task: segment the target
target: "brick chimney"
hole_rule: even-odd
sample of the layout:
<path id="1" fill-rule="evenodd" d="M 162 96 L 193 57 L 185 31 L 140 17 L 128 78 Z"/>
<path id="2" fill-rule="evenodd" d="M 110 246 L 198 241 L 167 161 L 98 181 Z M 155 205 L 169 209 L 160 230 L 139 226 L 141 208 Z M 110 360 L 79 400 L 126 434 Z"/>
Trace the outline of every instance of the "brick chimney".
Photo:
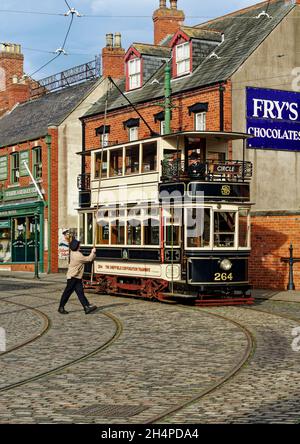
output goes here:
<path id="1" fill-rule="evenodd" d="M 170 8 L 167 7 L 167 0 L 160 0 L 159 9 L 156 10 L 153 15 L 154 29 L 154 44 L 158 45 L 169 35 L 175 34 L 180 27 L 184 23 L 185 15 L 183 11 L 177 9 L 177 0 L 170 0 Z"/>
<path id="2" fill-rule="evenodd" d="M 24 71 L 24 57 L 21 51 L 21 46 L 17 44 L 5 43 L 0 44 L 0 115 L 12 108 L 15 104 L 23 102 L 29 99 L 29 87 L 23 79 Z"/>
<path id="3" fill-rule="evenodd" d="M 106 47 L 102 51 L 102 76 L 106 77 L 110 76 L 115 79 L 122 79 L 125 75 L 125 65 L 124 61 L 125 55 L 125 49 L 122 48 L 121 37 L 121 33 L 115 33 L 115 37 L 113 34 L 106 34 Z"/>

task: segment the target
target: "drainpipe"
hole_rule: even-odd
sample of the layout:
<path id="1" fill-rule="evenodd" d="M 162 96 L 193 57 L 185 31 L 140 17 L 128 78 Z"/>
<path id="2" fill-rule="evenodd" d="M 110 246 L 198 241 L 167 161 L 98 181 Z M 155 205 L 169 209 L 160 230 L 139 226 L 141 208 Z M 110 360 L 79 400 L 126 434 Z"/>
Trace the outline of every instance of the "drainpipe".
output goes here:
<path id="1" fill-rule="evenodd" d="M 165 134 L 171 134 L 171 110 L 172 106 L 171 97 L 172 90 L 171 89 L 171 71 L 170 64 L 166 62 L 165 73 L 165 102 L 164 106 L 165 110 Z"/>
<path id="2" fill-rule="evenodd" d="M 219 88 L 220 98 L 220 131 L 224 132 L 224 97 L 225 87 L 222 85 L 221 84 Z"/>
<path id="3" fill-rule="evenodd" d="M 51 270 L 51 239 L 52 211 L 52 186 L 51 165 L 51 158 L 52 160 L 51 151 L 51 146 L 52 138 L 49 134 L 45 137 L 45 141 L 47 145 L 48 153 L 47 160 L 48 158 L 48 262 L 47 273 L 50 274 Z"/>

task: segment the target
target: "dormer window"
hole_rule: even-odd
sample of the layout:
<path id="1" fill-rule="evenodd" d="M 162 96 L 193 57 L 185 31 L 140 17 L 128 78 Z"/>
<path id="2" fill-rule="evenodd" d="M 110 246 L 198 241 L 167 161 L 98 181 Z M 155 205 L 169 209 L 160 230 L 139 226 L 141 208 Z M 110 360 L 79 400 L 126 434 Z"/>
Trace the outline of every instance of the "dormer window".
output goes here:
<path id="1" fill-rule="evenodd" d="M 129 90 L 135 89 L 141 87 L 141 59 L 136 58 L 128 61 L 128 66 L 129 86 Z"/>
<path id="2" fill-rule="evenodd" d="M 187 42 L 183 43 L 176 46 L 176 68 L 177 76 L 179 76 L 190 73 L 191 69 L 191 59 L 190 48 L 190 44 L 191 43 Z"/>

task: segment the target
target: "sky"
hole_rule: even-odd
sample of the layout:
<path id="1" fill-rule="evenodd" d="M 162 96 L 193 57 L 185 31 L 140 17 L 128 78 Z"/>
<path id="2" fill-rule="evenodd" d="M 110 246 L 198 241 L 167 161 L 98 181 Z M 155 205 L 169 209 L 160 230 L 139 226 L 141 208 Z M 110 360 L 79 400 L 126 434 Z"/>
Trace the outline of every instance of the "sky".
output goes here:
<path id="1" fill-rule="evenodd" d="M 132 42 L 153 43 L 153 25 L 152 18 L 153 11 L 159 7 L 159 0 L 67 0 L 68 4 L 82 14 L 89 15 L 101 15 L 106 17 L 75 17 L 65 48 L 69 55 L 62 55 L 34 76 L 37 80 L 75 66 L 93 60 L 95 56 L 101 54 L 102 47 L 105 46 L 105 34 L 110 33 L 121 32 L 123 48 L 127 49 Z M 20 43 L 25 57 L 25 73 L 30 75 L 53 57 L 51 53 L 62 46 L 71 18 L 63 16 L 39 15 L 24 13 L 13 13 L 7 11 L 34 11 L 48 13 L 63 14 L 69 10 L 64 0 L 7 0 L 0 0 L 0 42 Z M 253 4 L 259 3 L 259 0 L 178 0 L 178 9 L 184 10 L 186 17 L 186 25 L 194 25 L 206 21 L 206 17 L 213 18 Z M 123 17 L 128 15 L 137 17 Z"/>

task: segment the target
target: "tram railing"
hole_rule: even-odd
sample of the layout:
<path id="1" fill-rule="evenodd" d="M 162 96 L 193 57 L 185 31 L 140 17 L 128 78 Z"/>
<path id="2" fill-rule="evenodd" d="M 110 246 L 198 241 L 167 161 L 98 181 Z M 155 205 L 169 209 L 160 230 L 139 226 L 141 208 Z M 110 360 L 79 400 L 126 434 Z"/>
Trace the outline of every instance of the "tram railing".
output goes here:
<path id="1" fill-rule="evenodd" d="M 241 182 L 249 181 L 252 177 L 253 171 L 253 167 L 251 162 L 245 161 L 229 160 L 225 161 L 209 160 L 201 162 L 202 161 L 194 161 L 189 160 L 188 162 L 176 159 L 164 159 L 162 162 L 162 182 L 191 180 L 218 181 Z"/>
<path id="2" fill-rule="evenodd" d="M 89 191 L 91 188 L 91 175 L 89 174 L 81 174 L 83 175 L 79 175 L 77 179 L 77 184 L 78 190 L 83 191 Z"/>

